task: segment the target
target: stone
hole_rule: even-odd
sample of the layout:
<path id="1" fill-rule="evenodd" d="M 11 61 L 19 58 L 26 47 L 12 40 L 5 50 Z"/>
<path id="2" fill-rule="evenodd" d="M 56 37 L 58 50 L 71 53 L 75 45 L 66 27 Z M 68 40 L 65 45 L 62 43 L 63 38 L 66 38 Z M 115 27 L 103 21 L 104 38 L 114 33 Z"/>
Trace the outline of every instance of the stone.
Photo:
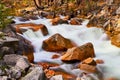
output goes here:
<path id="1" fill-rule="evenodd" d="M 91 58 L 95 57 L 94 49 L 92 43 L 87 43 L 78 47 L 74 47 L 67 50 L 66 52 L 61 58 L 62 61 L 68 61 L 66 62 L 77 61 L 82 61 L 90 57 L 93 57 Z"/>
<path id="2" fill-rule="evenodd" d="M 15 66 L 15 65 L 18 60 L 19 59 L 23 57 L 23 56 L 15 54 L 8 54 L 10 55 L 5 55 L 3 58 L 4 62 L 8 65 L 12 65 Z"/>
<path id="3" fill-rule="evenodd" d="M 56 75 L 52 77 L 51 76 L 50 80 L 63 80 L 63 79 L 62 75 Z"/>
<path id="4" fill-rule="evenodd" d="M 29 41 L 25 39 L 21 36 L 17 35 L 19 36 L 17 36 L 20 41 L 19 42 L 19 48 L 17 52 L 19 54 L 21 54 L 27 57 L 30 62 L 33 62 L 34 58 L 33 52 L 34 54 L 34 49 L 30 41 Z"/>
<path id="5" fill-rule="evenodd" d="M 55 71 L 47 69 L 44 70 L 44 71 L 47 78 L 49 79 L 53 76 L 55 75 Z"/>
<path id="6" fill-rule="evenodd" d="M 64 24 L 68 24 L 68 21 L 64 19 L 59 18 L 61 17 L 57 17 L 51 20 L 52 24 L 53 25 Z"/>
<path id="7" fill-rule="evenodd" d="M 96 59 L 96 63 L 99 64 L 104 64 L 104 61 L 100 59 Z"/>
<path id="8" fill-rule="evenodd" d="M 74 45 L 73 44 L 69 39 L 65 38 L 61 35 L 57 33 L 47 39 L 43 41 L 43 43 L 42 48 L 47 51 L 63 51 L 69 49 L 67 48 L 72 48 Z"/>
<path id="9" fill-rule="evenodd" d="M 110 38 L 111 40 L 111 42 L 112 44 L 117 46 L 120 47 L 120 34 L 116 34 L 118 35 L 115 35 Z"/>
<path id="10" fill-rule="evenodd" d="M 96 66 L 94 66 L 86 64 L 79 64 L 79 66 L 78 67 L 82 70 L 92 73 L 93 73 L 97 72 L 97 70 Z"/>
<path id="11" fill-rule="evenodd" d="M 52 57 L 52 59 L 56 59 L 60 57 L 60 55 L 56 54 L 55 53 Z"/>
<path id="12" fill-rule="evenodd" d="M 4 39 L 0 38 L 0 47 L 5 47 L 3 46 L 13 48 L 14 52 L 18 50 L 18 48 L 19 40 L 16 38 L 5 36 Z"/>
<path id="13" fill-rule="evenodd" d="M 44 73 L 42 67 L 35 67 L 35 69 L 34 69 L 26 75 L 26 76 L 21 79 L 22 80 L 46 80 L 45 74 Z"/>
<path id="14" fill-rule="evenodd" d="M 21 24 L 17 24 L 12 27 L 15 28 L 16 32 L 21 33 L 23 32 L 19 31 L 22 29 L 20 28 L 27 29 L 33 29 L 31 30 L 36 31 L 40 29 L 43 35 L 46 36 L 48 33 L 48 31 L 45 25 L 41 24 L 37 24 L 29 23 L 25 23 Z"/>
<path id="15" fill-rule="evenodd" d="M 82 61 L 82 64 L 86 64 L 96 66 L 97 65 L 95 60 L 92 58 L 90 57 Z"/>
<path id="16" fill-rule="evenodd" d="M 19 79 L 22 75 L 22 70 L 20 68 L 16 67 L 11 67 L 11 69 L 9 70 L 12 70 L 8 72 L 11 72 L 8 74 L 10 74 L 12 78 Z"/>
<path id="17" fill-rule="evenodd" d="M 25 70 L 30 67 L 30 62 L 25 58 L 19 58 L 21 59 L 17 59 L 19 60 L 17 61 L 15 66 L 19 67 L 20 69 Z"/>
<path id="18" fill-rule="evenodd" d="M 70 24 L 73 25 L 82 25 L 80 24 L 84 21 L 82 19 L 74 18 L 70 20 Z"/>

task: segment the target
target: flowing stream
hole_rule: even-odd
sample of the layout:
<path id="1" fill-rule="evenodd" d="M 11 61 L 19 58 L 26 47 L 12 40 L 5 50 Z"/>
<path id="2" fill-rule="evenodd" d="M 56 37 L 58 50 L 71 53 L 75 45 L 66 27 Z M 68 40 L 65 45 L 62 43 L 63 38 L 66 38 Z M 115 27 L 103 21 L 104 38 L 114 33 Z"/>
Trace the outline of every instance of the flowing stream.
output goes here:
<path id="1" fill-rule="evenodd" d="M 37 62 L 41 62 L 39 61 L 46 62 L 51 62 L 60 64 L 62 65 L 58 68 L 75 75 L 78 76 L 80 75 L 80 70 L 78 69 L 71 69 L 75 66 L 71 64 L 66 64 L 61 61 L 59 57 L 59 59 L 51 59 L 52 55 L 53 55 L 57 52 L 49 52 L 45 51 L 41 48 L 42 44 L 42 41 L 48 38 L 54 34 L 57 33 L 61 34 L 62 36 L 71 40 L 77 44 L 79 46 L 83 44 L 88 42 L 92 42 L 93 43 L 96 56 L 95 59 L 100 59 L 104 60 L 104 64 L 99 64 L 98 67 L 99 67 L 101 72 L 103 73 L 105 78 L 111 77 L 115 77 L 119 79 L 120 79 L 120 69 L 119 71 L 120 63 L 120 48 L 117 47 L 113 45 L 111 45 L 111 43 L 107 36 L 102 29 L 93 27 L 91 28 L 87 28 L 86 25 L 88 22 L 88 20 L 86 20 L 81 24 L 83 25 L 76 25 L 62 24 L 54 26 L 50 23 L 50 19 L 40 18 L 37 20 L 32 20 L 24 22 L 19 21 L 19 19 L 17 17 L 16 20 L 15 18 L 16 24 L 23 23 L 31 23 L 42 24 L 46 25 L 47 29 L 48 29 L 49 35 L 45 36 L 43 36 L 40 30 L 33 32 L 32 30 L 28 29 L 28 31 L 24 32 L 22 36 L 28 40 L 32 42 L 32 44 L 34 47 L 35 52 L 34 53 L 34 61 Z M 54 67 L 53 69 L 55 69 Z"/>

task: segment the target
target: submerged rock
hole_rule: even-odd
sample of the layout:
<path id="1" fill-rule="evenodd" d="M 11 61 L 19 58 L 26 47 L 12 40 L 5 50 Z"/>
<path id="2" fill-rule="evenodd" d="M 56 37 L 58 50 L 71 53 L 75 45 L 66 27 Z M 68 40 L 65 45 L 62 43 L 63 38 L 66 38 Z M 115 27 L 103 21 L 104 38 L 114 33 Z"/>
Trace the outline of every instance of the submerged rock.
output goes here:
<path id="1" fill-rule="evenodd" d="M 74 46 L 70 40 L 65 38 L 59 34 L 57 34 L 59 33 L 55 34 L 49 38 L 43 41 L 43 43 L 42 48 L 47 51 L 63 51 L 69 49 L 67 48 L 72 48 Z"/>
<path id="2" fill-rule="evenodd" d="M 61 58 L 62 61 L 68 61 L 66 62 L 77 61 L 82 61 L 86 59 L 87 58 L 91 57 L 95 57 L 94 49 L 92 43 L 87 43 L 78 47 L 74 47 L 67 50 L 67 51 Z"/>

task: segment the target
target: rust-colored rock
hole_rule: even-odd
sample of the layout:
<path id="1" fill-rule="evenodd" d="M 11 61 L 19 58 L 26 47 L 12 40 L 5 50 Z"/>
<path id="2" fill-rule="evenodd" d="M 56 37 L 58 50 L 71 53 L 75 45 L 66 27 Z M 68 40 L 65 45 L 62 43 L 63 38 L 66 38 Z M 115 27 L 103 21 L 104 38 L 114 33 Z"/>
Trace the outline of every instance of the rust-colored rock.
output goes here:
<path id="1" fill-rule="evenodd" d="M 60 55 L 56 54 L 55 53 L 52 57 L 52 59 L 55 59 L 60 57 Z"/>
<path id="2" fill-rule="evenodd" d="M 93 73 L 97 72 L 97 70 L 96 66 L 94 66 L 86 64 L 80 64 L 79 67 L 80 69 L 88 72 Z"/>
<path id="3" fill-rule="evenodd" d="M 43 35 L 47 35 L 48 33 L 48 31 L 45 25 L 41 24 L 37 24 L 29 23 L 25 23 L 23 24 L 19 24 L 15 25 L 16 31 L 16 32 L 21 33 L 22 33 L 21 29 L 23 28 L 24 29 L 29 28 L 27 29 L 31 29 L 35 31 L 36 31 L 40 29 L 42 31 Z"/>
<path id="4" fill-rule="evenodd" d="M 47 78 L 50 78 L 55 75 L 55 71 L 47 69 L 45 70 L 44 71 Z"/>
<path id="5" fill-rule="evenodd" d="M 52 25 L 63 24 L 68 24 L 68 21 L 60 18 L 61 17 L 57 17 L 51 20 L 52 24 Z"/>
<path id="6" fill-rule="evenodd" d="M 67 48 L 72 48 L 74 46 L 70 40 L 65 38 L 59 34 L 57 34 L 59 33 L 55 34 L 49 38 L 43 41 L 43 43 L 42 48 L 47 51 L 63 51 L 69 49 Z"/>
<path id="7" fill-rule="evenodd" d="M 78 47 L 75 47 L 68 49 L 66 53 L 61 57 L 62 61 L 68 61 L 66 62 L 75 61 L 81 61 L 86 59 L 87 58 L 91 57 L 95 57 L 94 50 L 92 43 L 87 43 Z"/>
<path id="8" fill-rule="evenodd" d="M 120 34 L 116 34 L 118 35 L 113 35 L 111 38 L 111 42 L 112 44 L 117 46 L 120 47 Z"/>
<path id="9" fill-rule="evenodd" d="M 58 64 L 51 63 L 43 62 L 38 62 L 38 64 L 42 66 L 44 70 L 47 69 L 49 69 L 49 67 L 55 67 L 60 65 Z"/>
<path id="10" fill-rule="evenodd" d="M 91 58 L 88 58 L 83 61 L 82 60 L 82 64 L 86 64 L 96 66 L 96 63 L 94 59 L 90 57 Z"/>
<path id="11" fill-rule="evenodd" d="M 77 18 L 74 18 L 70 20 L 70 24 L 73 25 L 81 25 L 81 24 L 83 21 L 82 20 Z"/>
<path id="12" fill-rule="evenodd" d="M 103 60 L 99 59 L 97 59 L 96 62 L 98 64 L 103 64 L 105 62 Z"/>

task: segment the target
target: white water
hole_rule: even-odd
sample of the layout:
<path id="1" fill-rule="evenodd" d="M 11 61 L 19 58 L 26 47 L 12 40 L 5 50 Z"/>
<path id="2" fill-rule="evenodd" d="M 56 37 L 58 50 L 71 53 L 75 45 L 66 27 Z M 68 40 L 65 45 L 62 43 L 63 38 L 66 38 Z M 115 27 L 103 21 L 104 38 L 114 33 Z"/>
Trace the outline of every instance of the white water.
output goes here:
<path id="1" fill-rule="evenodd" d="M 87 20 L 82 23 L 84 24 L 80 25 L 71 25 L 65 24 L 54 26 L 52 26 L 49 19 L 40 19 L 36 20 L 32 20 L 24 22 L 24 23 L 32 23 L 41 24 L 39 23 L 46 25 L 47 29 L 48 27 L 49 35 L 47 36 L 42 36 L 40 30 L 35 32 L 34 32 L 31 30 L 29 30 L 22 35 L 22 36 L 31 41 L 33 46 L 34 46 L 35 51 L 34 56 L 35 59 L 33 60 L 36 62 L 43 61 L 48 62 L 52 62 L 57 63 L 62 65 L 58 68 L 50 68 L 52 69 L 56 69 L 63 70 L 72 74 L 78 75 L 79 73 L 80 75 L 80 70 L 78 69 L 73 69 L 74 65 L 68 64 L 63 64 L 63 62 L 61 62 L 60 58 L 58 59 L 51 59 L 52 55 L 56 53 L 52 52 L 47 52 L 43 50 L 42 51 L 41 45 L 42 47 L 42 41 L 46 39 L 56 33 L 59 33 L 66 38 L 70 39 L 71 40 L 77 44 L 79 46 L 87 42 L 92 42 L 94 46 L 96 57 L 95 59 L 100 59 L 104 60 L 104 64 L 98 65 L 98 67 L 100 67 L 102 72 L 104 73 L 104 77 L 106 78 L 111 77 L 116 77 L 120 79 L 120 68 L 119 70 L 120 64 L 120 48 L 118 48 L 113 45 L 111 45 L 110 41 L 107 36 L 102 29 L 96 28 L 87 28 L 86 25 L 88 22 Z M 15 22 L 16 20 L 16 24 L 23 23 L 23 22 L 20 22 L 16 17 Z"/>

